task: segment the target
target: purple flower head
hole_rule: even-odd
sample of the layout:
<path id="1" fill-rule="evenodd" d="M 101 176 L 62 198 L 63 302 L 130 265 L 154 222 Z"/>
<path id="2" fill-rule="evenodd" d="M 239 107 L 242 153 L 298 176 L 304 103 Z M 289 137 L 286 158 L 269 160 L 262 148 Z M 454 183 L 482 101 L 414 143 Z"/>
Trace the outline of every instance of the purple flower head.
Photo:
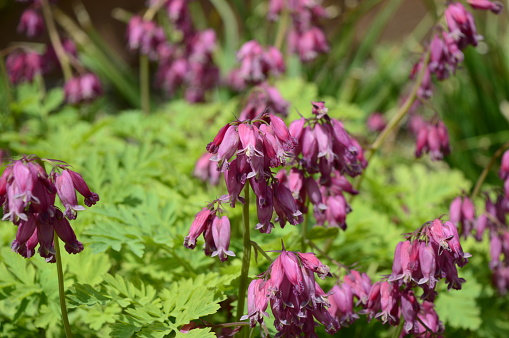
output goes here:
<path id="1" fill-rule="evenodd" d="M 6 69 L 10 82 L 14 84 L 17 84 L 24 81 L 31 82 L 33 81 L 34 77 L 42 72 L 42 60 L 41 56 L 35 52 L 31 51 L 26 51 L 18 50 L 8 55 L 6 62 Z"/>
<path id="2" fill-rule="evenodd" d="M 77 213 L 76 211 L 81 210 L 85 210 L 85 208 L 78 204 L 76 193 L 71 175 L 69 173 L 67 170 L 63 170 L 60 175 L 56 175 L 55 184 L 57 191 L 57 193 L 63 204 L 66 209 L 65 212 L 65 216 L 69 219 L 76 219 Z"/>
<path id="3" fill-rule="evenodd" d="M 497 1 L 491 2 L 493 1 L 485 0 L 467 0 L 467 2 L 472 8 L 476 9 L 485 10 L 489 10 L 496 14 L 500 14 L 504 7 L 502 3 Z"/>
<path id="4" fill-rule="evenodd" d="M 301 211 L 299 210 L 290 190 L 283 185 L 284 184 L 275 181 L 272 185 L 272 189 L 274 193 L 274 209 L 278 216 L 276 220 L 280 223 L 281 227 L 285 227 L 286 221 L 293 225 L 297 225 L 303 222 L 303 216 Z"/>
<path id="5" fill-rule="evenodd" d="M 127 32 L 128 44 L 130 49 L 139 51 L 142 54 L 146 55 L 153 60 L 157 59 L 158 55 L 157 51 L 160 44 L 164 43 L 166 39 L 162 28 L 152 21 L 148 21 L 139 16 L 133 16 L 128 23 Z"/>
<path id="6" fill-rule="evenodd" d="M 84 210 L 77 202 L 72 180 L 65 169 L 68 165 L 63 161 L 44 159 L 54 166 L 49 176 L 42 165 L 42 160 L 34 156 L 26 156 L 10 163 L 0 178 L 0 204 L 3 204 L 4 214 L 4 220 L 8 219 L 18 226 L 18 231 L 12 245 L 14 251 L 27 258 L 34 255 L 36 246 L 39 245 L 38 253 L 49 262 L 55 262 L 53 240 L 55 232 L 64 242 L 66 251 L 73 254 L 83 251 L 83 245 L 77 240 L 74 232 L 65 216 L 55 205 L 55 200 L 57 193 L 65 207 L 68 219 L 74 219 L 76 215 L 75 210 Z M 59 170 L 63 174 L 58 174 Z"/>
<path id="7" fill-rule="evenodd" d="M 168 0 L 166 3 L 166 8 L 168 16 L 174 24 L 176 29 L 180 31 L 183 35 L 183 40 L 187 39 L 194 34 L 194 28 L 192 20 L 189 9 L 187 4 L 188 0 Z"/>
<path id="8" fill-rule="evenodd" d="M 269 74 L 278 75 L 285 72 L 285 67 L 283 58 L 279 50 L 274 47 L 269 47 L 266 51 L 255 39 L 247 42 L 242 46 L 237 54 L 237 58 L 241 65 L 238 74 L 246 83 L 258 84 L 266 80 Z"/>
<path id="9" fill-rule="evenodd" d="M 309 254 L 303 254 L 307 263 L 303 262 L 301 254 L 283 250 L 280 255 L 271 265 L 268 271 L 263 274 L 264 278 L 252 281 L 248 293 L 248 315 L 242 317 L 242 319 L 250 318 L 252 328 L 258 322 L 263 322 L 263 316 L 267 316 L 265 311 L 269 302 L 275 319 L 274 323 L 279 336 L 315 336 L 314 327 L 314 319 L 324 325 L 327 332 L 333 333 L 339 329 L 339 321 L 332 316 L 326 309 L 330 306 L 327 296 L 316 282 L 314 278 L 314 271 L 318 270 L 327 271 L 326 267 Z"/>
<path id="10" fill-rule="evenodd" d="M 64 91 L 65 97 L 67 102 L 71 104 L 76 104 L 84 102 L 90 102 L 94 100 L 103 94 L 102 86 L 100 81 L 96 74 L 90 73 L 85 73 L 85 74 L 72 78 L 65 83 L 64 87 Z"/>
<path id="11" fill-rule="evenodd" d="M 229 258 L 226 256 L 235 256 L 235 252 L 228 250 L 230 242 L 230 220 L 225 216 L 220 217 L 215 217 L 211 228 L 212 234 L 217 251 L 212 252 L 212 257 L 217 255 L 222 262 L 226 261 Z"/>
<path id="12" fill-rule="evenodd" d="M 462 197 L 458 197 L 454 199 L 450 206 L 450 221 L 454 223 L 458 228 L 461 224 L 461 233 L 465 239 L 470 235 L 473 229 L 476 222 L 475 209 L 473 202 L 467 197 L 466 196 Z"/>
<path id="13" fill-rule="evenodd" d="M 81 175 L 78 173 L 68 169 L 64 170 L 71 176 L 73 185 L 77 192 L 81 194 L 84 198 L 84 203 L 89 207 L 96 204 L 100 200 L 98 194 L 91 192 L 88 186 Z"/>
<path id="14" fill-rule="evenodd" d="M 213 155 L 210 153 L 206 152 L 199 158 L 195 165 L 194 172 L 193 171 L 194 176 L 205 182 L 207 182 L 213 185 L 217 185 L 221 176 L 221 172 L 217 170 L 217 164 L 210 160 Z"/>
<path id="15" fill-rule="evenodd" d="M 437 124 L 427 123 L 421 127 L 417 134 L 416 149 L 415 153 L 416 157 L 420 157 L 424 153 L 429 152 L 430 158 L 434 161 L 441 160 L 446 155 L 450 154 L 450 149 L 448 132 L 446 126 L 440 120 Z"/>
<path id="16" fill-rule="evenodd" d="M 331 290 L 332 296 L 329 297 L 329 299 L 331 306 L 328 310 L 330 314 L 334 317 L 338 319 L 341 325 L 350 324 L 359 318 L 358 314 L 354 313 L 353 306 L 354 306 L 353 293 L 351 288 L 348 284 L 344 283 L 339 286 L 335 285 Z"/>
<path id="17" fill-rule="evenodd" d="M 360 274 L 357 270 L 350 270 L 350 273 L 344 277 L 344 283 L 350 286 L 354 295 L 357 297 L 360 303 L 365 304 L 368 302 L 368 297 L 372 287 L 371 281 L 368 275 L 365 273 Z"/>
<path id="18" fill-rule="evenodd" d="M 431 73 L 428 65 L 424 65 L 424 61 L 422 57 L 421 57 L 418 62 L 414 65 L 410 74 L 410 79 L 415 79 L 421 71 L 423 66 L 425 67 L 423 77 L 419 88 L 417 94 L 418 97 L 425 100 L 432 97 L 432 90 Z"/>
<path id="19" fill-rule="evenodd" d="M 249 120 L 254 119 L 260 116 L 265 112 L 272 114 L 278 114 L 284 116 L 288 115 L 288 109 L 289 103 L 285 100 L 282 97 L 278 90 L 274 87 L 268 86 L 265 82 L 253 89 L 250 94 L 245 105 L 245 106 L 240 115 L 240 120 Z"/>
<path id="20" fill-rule="evenodd" d="M 375 112 L 368 117 L 367 122 L 367 126 L 370 131 L 377 131 L 379 132 L 386 128 L 386 122 L 384 117 L 382 113 Z"/>
<path id="21" fill-rule="evenodd" d="M 468 45 L 477 46 L 478 41 L 481 37 L 477 34 L 476 26 L 472 14 L 466 10 L 462 4 L 458 2 L 451 2 L 448 6 L 445 12 L 445 16 L 450 34 L 450 35 L 456 42 L 460 50 L 465 49 Z"/>
<path id="22" fill-rule="evenodd" d="M 329 45 L 326 39 L 324 31 L 317 27 L 313 27 L 308 30 L 303 32 L 295 30 L 291 30 L 289 37 L 289 47 L 291 52 L 297 54 L 303 62 L 308 62 L 312 61 L 321 53 L 327 53 L 329 50 Z"/>
<path id="23" fill-rule="evenodd" d="M 268 288 L 270 284 L 262 279 L 255 279 L 251 281 L 248 290 L 248 315 L 241 316 L 240 320 L 250 319 L 250 323 L 251 327 L 256 326 L 256 323 L 262 323 L 264 319 L 263 317 L 269 317 L 269 315 L 266 311 L 269 301 L 269 297 Z"/>
<path id="24" fill-rule="evenodd" d="M 509 178 L 509 150 L 507 151 L 505 151 L 502 157 L 500 169 L 499 173 L 499 177 L 503 180 L 505 181 L 506 180 Z"/>
<path id="25" fill-rule="evenodd" d="M 439 80 L 443 80 L 449 77 L 451 73 L 454 73 L 458 65 L 463 59 L 463 53 L 459 50 L 455 41 L 446 33 L 442 32 L 441 34 L 436 33 L 430 44 L 430 58 L 428 66 L 428 70 L 436 75 Z"/>
<path id="26" fill-rule="evenodd" d="M 207 228 L 211 226 L 214 216 L 212 212 L 208 207 L 204 207 L 201 211 L 197 213 L 193 222 L 192 223 L 188 236 L 185 237 L 184 242 L 184 246 L 189 249 L 194 249 L 196 246 L 196 240 Z"/>
<path id="27" fill-rule="evenodd" d="M 17 29 L 19 33 L 25 33 L 29 38 L 35 37 L 39 35 L 44 31 L 45 27 L 44 20 L 41 14 L 37 9 L 29 8 L 24 11 L 21 16 L 19 24 Z"/>

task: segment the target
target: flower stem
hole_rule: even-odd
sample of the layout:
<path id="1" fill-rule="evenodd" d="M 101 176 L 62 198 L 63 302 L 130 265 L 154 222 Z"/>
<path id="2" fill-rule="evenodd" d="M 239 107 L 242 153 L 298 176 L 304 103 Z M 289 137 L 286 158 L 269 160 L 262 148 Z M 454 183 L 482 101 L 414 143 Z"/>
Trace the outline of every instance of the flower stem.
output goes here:
<path id="1" fill-rule="evenodd" d="M 479 192 L 482 185 L 492 167 L 495 163 L 496 161 L 509 146 L 509 142 L 507 142 L 501 146 L 494 154 L 491 158 L 489 163 L 488 164 L 484 169 L 478 179 L 470 197 L 471 200 L 473 201 Z"/>
<path id="2" fill-rule="evenodd" d="M 59 244 L 59 240 L 57 235 L 55 232 L 54 239 L 54 243 L 56 254 L 56 263 L 57 267 L 58 283 L 60 304 L 62 315 L 63 324 L 67 338 L 71 338 L 72 334 L 68 318 L 67 310 L 65 301 L 64 280 L 62 265 L 61 257 L 61 253 Z"/>
<path id="3" fill-rule="evenodd" d="M 276 35 L 276 39 L 274 45 L 278 50 L 281 50 L 285 37 L 289 20 L 289 12 L 287 6 L 285 5 L 283 10 Z"/>
<path id="4" fill-rule="evenodd" d="M 142 112 L 147 115 L 150 113 L 150 90 L 149 67 L 149 63 L 147 55 L 140 55 L 140 77 L 141 97 Z"/>
<path id="5" fill-rule="evenodd" d="M 68 56 L 63 47 L 59 36 L 57 30 L 53 17 L 52 11 L 50 6 L 47 0 L 41 0 L 42 7 L 43 13 L 44 18 L 50 39 L 52 45 L 55 51 L 57 57 L 61 66 L 65 81 L 68 81 L 72 76 L 72 71 L 69 60 Z"/>
<path id="6" fill-rule="evenodd" d="M 428 62 L 430 57 L 430 51 L 428 50 L 425 54 L 422 62 L 423 66 L 419 72 L 415 83 L 410 94 L 403 105 L 399 109 L 393 117 L 389 122 L 386 127 L 379 135 L 368 150 L 366 155 L 366 159 L 368 163 L 380 147 L 381 145 L 389 135 L 398 125 L 408 112 L 416 99 L 418 91 L 422 83 L 427 67 Z M 358 191 L 365 175 L 365 171 L 360 177 L 355 186 Z M 353 195 L 349 202 L 351 202 L 355 195 Z"/>
<path id="7" fill-rule="evenodd" d="M 243 223 L 244 227 L 243 236 L 243 246 L 244 246 L 241 272 L 239 284 L 238 300 L 237 313 L 237 318 L 241 318 L 244 313 L 244 308 L 246 295 L 247 291 L 248 281 L 248 275 L 250 262 L 251 250 L 250 230 L 249 217 L 249 188 L 245 187 L 244 196 L 245 202 L 243 206 Z"/>

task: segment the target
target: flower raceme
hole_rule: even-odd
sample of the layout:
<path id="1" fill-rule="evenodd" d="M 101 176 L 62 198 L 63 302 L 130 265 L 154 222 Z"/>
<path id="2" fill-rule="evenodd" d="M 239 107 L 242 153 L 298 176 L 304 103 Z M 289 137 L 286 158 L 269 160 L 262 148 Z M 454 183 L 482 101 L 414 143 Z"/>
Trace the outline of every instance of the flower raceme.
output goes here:
<path id="1" fill-rule="evenodd" d="M 270 304 L 274 318 L 274 323 L 278 333 L 275 337 L 295 337 L 303 334 L 307 337 L 316 337 L 315 330 L 315 319 L 325 326 L 325 330 L 331 334 L 339 330 L 339 321 L 327 310 L 330 306 L 329 299 L 330 295 L 325 293 L 315 281 L 315 273 L 322 279 L 330 275 L 328 267 L 322 264 L 314 254 L 308 253 L 291 252 L 283 249 L 280 254 L 265 273 L 259 276 L 263 278 L 252 280 L 248 290 L 248 314 L 242 317 L 241 320 L 250 319 L 251 328 L 264 321 L 264 317 L 268 317 L 267 309 Z"/>
<path id="2" fill-rule="evenodd" d="M 221 209 L 220 204 L 227 200 L 228 196 L 222 196 L 221 198 L 213 202 L 196 214 L 195 218 L 190 228 L 189 234 L 184 238 L 184 246 L 189 249 L 194 249 L 196 246 L 196 240 L 202 233 L 205 241 L 204 251 L 207 256 L 218 257 L 222 263 L 227 260 L 229 256 L 235 256 L 235 253 L 229 250 L 230 238 L 230 222 L 227 216 L 218 216 Z M 214 203 L 218 203 L 218 207 L 214 208 Z"/>
<path id="3" fill-rule="evenodd" d="M 65 249 L 70 253 L 80 253 L 83 249 L 83 245 L 78 241 L 68 221 L 77 217 L 77 211 L 85 208 L 77 203 L 76 191 L 84 196 L 86 205 L 90 207 L 100 200 L 96 193 L 91 192 L 80 174 L 68 169 L 69 165 L 62 161 L 46 159 L 42 160 L 34 156 L 25 156 L 18 160 L 14 160 L 7 166 L 0 178 L 0 203 L 3 207 L 4 215 L 2 220 L 9 220 L 18 227 L 16 238 L 12 244 L 12 250 L 27 258 L 35 254 L 35 247 L 39 244 L 39 254 L 49 262 L 53 262 L 55 253 L 53 245 L 54 232 L 65 242 Z M 63 214 L 55 205 L 56 196 L 59 197 L 66 210 Z M 50 163 L 53 167 L 49 175 L 42 165 L 42 161 Z"/>

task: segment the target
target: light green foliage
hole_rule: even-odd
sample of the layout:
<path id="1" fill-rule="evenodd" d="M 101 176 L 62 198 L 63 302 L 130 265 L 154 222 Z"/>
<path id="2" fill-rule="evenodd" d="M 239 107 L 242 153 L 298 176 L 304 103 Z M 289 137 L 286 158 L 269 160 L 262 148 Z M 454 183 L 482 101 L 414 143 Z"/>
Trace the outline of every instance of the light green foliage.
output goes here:
<path id="1" fill-rule="evenodd" d="M 78 255 L 64 255 L 65 283 L 71 323 L 81 336 L 144 337 L 214 337 L 214 329 L 207 327 L 191 330 L 189 334 L 179 333 L 182 326 L 191 322 L 216 324 L 232 321 L 222 309 L 236 309 L 235 297 L 242 254 L 240 207 L 233 210 L 226 206 L 232 226 L 231 248 L 237 255 L 225 263 L 206 256 L 199 250 L 204 241 L 199 237 L 197 248 L 193 251 L 184 248 L 182 244 L 196 213 L 210 201 L 227 192 L 224 186 L 208 187 L 191 176 L 195 162 L 220 128 L 238 116 L 238 99 L 192 106 L 179 100 L 167 104 L 162 111 L 146 117 L 138 111 L 128 111 L 99 118 L 92 123 L 84 119 L 79 109 L 68 107 L 44 117 L 34 116 L 27 121 L 28 128 L 20 133 L 3 133 L 0 141 L 7 142 L 13 151 L 68 161 L 102 198 L 96 205 L 80 213 L 72 225 L 86 249 Z M 348 230 L 314 227 L 312 216 L 308 221 L 307 238 L 328 254 L 323 255 L 304 243 L 306 252 L 314 251 L 336 276 L 341 277 L 346 271 L 335 265 L 334 260 L 369 273 L 373 281 L 379 280 L 381 275 L 390 271 L 395 246 L 402 238 L 401 234 L 412 231 L 425 222 L 447 213 L 450 200 L 471 185 L 460 172 L 421 160 L 417 162 L 403 161 L 394 155 L 373 159 L 366 173 L 360 194 L 351 203 L 353 211 L 347 217 Z M 33 336 L 38 330 L 50 337 L 60 337 L 61 331 L 55 268 L 37 256 L 26 260 L 7 249 L 17 230 L 10 224 L 2 221 L 1 242 L 4 248 L 0 257 L 0 309 L 2 325 L 0 335 L 6 337 Z M 480 305 L 492 298 L 492 288 L 479 286 L 489 283 L 489 273 L 481 257 L 487 254 L 487 244 L 468 243 L 468 251 L 475 254 L 470 264 L 459 272 L 467 281 L 462 291 L 441 292 L 437 308 L 449 332 L 461 334 L 475 329 L 484 337 L 504 329 L 504 322 L 489 319 Z M 317 86 L 298 79 L 282 79 L 275 84 L 291 104 L 290 119 L 311 115 L 309 100 L 326 100 L 332 117 L 343 119 L 348 130 L 361 134 L 366 113 L 357 106 L 331 98 L 319 98 Z M 275 228 L 270 236 L 252 231 L 252 238 L 265 250 L 280 250 L 282 239 L 289 250 L 302 250 L 302 225 L 288 225 L 283 229 Z M 268 269 L 269 262 L 259 254 L 251 263 L 250 278 Z M 355 336 L 372 336 L 385 330 L 371 324 L 355 327 Z M 49 92 L 45 101 L 48 113 L 57 107 L 59 93 Z M 318 282 L 326 292 L 337 279 L 330 278 Z M 256 218 L 256 209 L 253 204 L 250 211 L 253 225 Z M 467 272 L 482 266 L 482 276 Z M 274 334 L 272 318 L 267 321 L 268 330 Z M 37 103 L 27 94 L 27 105 Z M 274 259 L 278 254 L 268 252 Z"/>
<path id="2" fill-rule="evenodd" d="M 482 322 L 480 315 L 480 310 L 477 304 L 476 299 L 481 295 L 482 287 L 477 281 L 474 275 L 470 272 L 460 269 L 459 273 L 467 282 L 463 284 L 461 291 L 452 290 L 448 292 L 443 288 L 439 292 L 439 296 L 435 302 L 437 312 L 441 320 L 452 327 L 473 330 L 477 330 L 480 326 Z"/>

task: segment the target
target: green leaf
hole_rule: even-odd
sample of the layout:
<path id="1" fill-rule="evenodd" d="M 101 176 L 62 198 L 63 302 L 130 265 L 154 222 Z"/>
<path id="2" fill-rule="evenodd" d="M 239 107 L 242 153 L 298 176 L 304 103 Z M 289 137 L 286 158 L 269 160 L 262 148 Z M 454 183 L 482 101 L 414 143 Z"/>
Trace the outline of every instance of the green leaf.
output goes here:
<path id="1" fill-rule="evenodd" d="M 481 313 L 476 301 L 482 290 L 482 286 L 477 281 L 470 272 L 465 271 L 463 274 L 461 270 L 460 272 L 467 282 L 462 285 L 462 290 L 452 290 L 448 292 L 444 290 L 438 292 L 439 295 L 435 303 L 437 312 L 441 320 L 448 326 L 473 330 L 477 330 L 480 326 L 482 322 L 480 317 Z"/>

